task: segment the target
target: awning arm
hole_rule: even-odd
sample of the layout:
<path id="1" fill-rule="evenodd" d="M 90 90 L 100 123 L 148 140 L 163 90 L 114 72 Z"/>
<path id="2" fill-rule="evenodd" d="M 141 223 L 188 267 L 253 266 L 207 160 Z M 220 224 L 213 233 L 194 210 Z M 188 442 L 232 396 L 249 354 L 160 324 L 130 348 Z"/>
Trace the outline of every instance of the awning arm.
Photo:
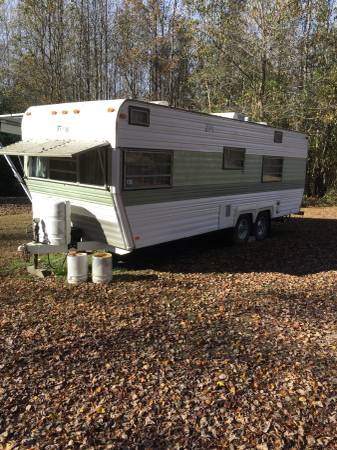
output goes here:
<path id="1" fill-rule="evenodd" d="M 8 155 L 3 155 L 11 169 L 15 177 L 18 181 L 31 202 L 32 202 L 32 197 L 25 182 L 17 170 L 14 164 Z"/>

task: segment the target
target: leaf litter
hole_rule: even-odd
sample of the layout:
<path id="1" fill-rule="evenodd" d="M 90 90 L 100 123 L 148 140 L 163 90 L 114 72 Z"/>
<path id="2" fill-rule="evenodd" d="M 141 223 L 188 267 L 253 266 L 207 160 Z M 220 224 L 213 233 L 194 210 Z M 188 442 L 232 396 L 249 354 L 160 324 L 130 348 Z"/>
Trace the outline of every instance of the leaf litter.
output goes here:
<path id="1" fill-rule="evenodd" d="M 337 252 L 333 240 L 337 230 L 337 208 L 308 209 L 304 219 L 293 218 L 284 224 L 275 224 L 273 237 L 261 243 L 252 242 L 245 248 L 223 246 L 222 238 L 198 238 L 176 246 L 172 244 L 131 257 L 125 263 L 125 269 L 115 275 L 112 284 L 105 286 L 90 284 L 68 286 L 63 278 L 50 277 L 42 281 L 24 277 L 22 267 L 10 272 L 0 272 L 0 449 L 122 448 L 269 449 L 336 448 L 337 328 Z M 1 228 L 1 268 L 15 257 L 16 244 L 25 240 L 22 222 L 22 236 L 12 235 Z M 2 217 L 10 218 L 11 208 L 7 205 Z"/>

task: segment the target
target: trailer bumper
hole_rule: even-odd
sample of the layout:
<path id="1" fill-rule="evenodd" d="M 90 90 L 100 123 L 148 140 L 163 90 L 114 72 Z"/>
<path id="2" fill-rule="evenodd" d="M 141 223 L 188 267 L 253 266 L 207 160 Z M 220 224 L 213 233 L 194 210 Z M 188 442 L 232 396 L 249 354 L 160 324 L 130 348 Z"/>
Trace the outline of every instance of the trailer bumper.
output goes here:
<path id="1" fill-rule="evenodd" d="M 69 249 L 67 245 L 52 245 L 33 242 L 25 244 L 21 244 L 18 248 L 18 252 L 20 252 L 24 258 L 24 259 L 29 260 L 32 255 L 42 255 L 60 253 L 67 253 Z M 81 241 L 70 246 L 80 251 L 88 251 L 103 250 L 118 254 L 119 255 L 124 255 L 130 253 L 130 251 L 100 242 L 94 241 Z"/>

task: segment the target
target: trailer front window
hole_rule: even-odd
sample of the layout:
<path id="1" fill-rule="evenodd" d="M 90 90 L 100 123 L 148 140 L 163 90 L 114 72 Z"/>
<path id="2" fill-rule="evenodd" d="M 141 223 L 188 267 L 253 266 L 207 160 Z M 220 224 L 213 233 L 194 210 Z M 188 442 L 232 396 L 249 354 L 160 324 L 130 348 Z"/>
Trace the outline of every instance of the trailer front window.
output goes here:
<path id="1" fill-rule="evenodd" d="M 49 178 L 51 179 L 63 181 L 76 182 L 77 180 L 77 163 L 78 163 L 77 159 L 64 158 L 49 158 Z"/>
<path id="2" fill-rule="evenodd" d="M 107 152 L 104 150 L 100 150 L 96 151 L 90 151 L 80 155 L 79 160 L 79 181 L 81 184 L 98 185 L 102 185 L 106 184 L 106 162 Z"/>
<path id="3" fill-rule="evenodd" d="M 47 178 L 55 180 L 73 182 L 77 182 L 77 159 L 65 158 L 58 158 L 36 157 L 30 157 L 29 163 L 30 167 L 30 176 L 40 178 Z"/>
<path id="4" fill-rule="evenodd" d="M 107 176 L 106 172 L 107 162 L 107 151 L 104 147 L 104 149 L 88 151 L 78 156 L 73 156 L 72 158 L 46 157 L 30 157 L 28 162 L 29 166 L 29 176 L 39 178 L 89 185 L 103 186 L 107 184 Z"/>
<path id="5" fill-rule="evenodd" d="M 30 170 L 30 176 L 34 177 L 43 178 L 47 178 L 48 176 L 48 163 L 47 158 L 35 157 L 31 157 L 29 158 Z"/>

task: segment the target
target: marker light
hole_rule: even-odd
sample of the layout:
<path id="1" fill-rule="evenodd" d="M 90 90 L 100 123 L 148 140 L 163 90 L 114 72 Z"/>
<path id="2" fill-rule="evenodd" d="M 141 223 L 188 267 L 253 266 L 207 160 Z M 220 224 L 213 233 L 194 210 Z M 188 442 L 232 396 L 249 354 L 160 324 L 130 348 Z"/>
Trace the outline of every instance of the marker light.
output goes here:
<path id="1" fill-rule="evenodd" d="M 51 114 L 53 115 L 57 115 L 57 111 L 52 111 Z"/>
<path id="2" fill-rule="evenodd" d="M 120 113 L 119 117 L 122 119 L 126 119 L 127 117 L 127 113 Z"/>
<path id="3" fill-rule="evenodd" d="M 63 109 L 62 114 L 68 114 L 68 111 L 66 110 L 64 110 Z"/>
<path id="4" fill-rule="evenodd" d="M 31 114 L 31 112 L 26 112 L 26 116 L 30 116 Z"/>
<path id="5" fill-rule="evenodd" d="M 110 107 L 107 109 L 107 112 L 113 112 L 116 110 L 114 108 Z"/>
<path id="6" fill-rule="evenodd" d="M 80 110 L 76 109 L 73 110 L 74 114 L 79 114 L 80 112 Z"/>

